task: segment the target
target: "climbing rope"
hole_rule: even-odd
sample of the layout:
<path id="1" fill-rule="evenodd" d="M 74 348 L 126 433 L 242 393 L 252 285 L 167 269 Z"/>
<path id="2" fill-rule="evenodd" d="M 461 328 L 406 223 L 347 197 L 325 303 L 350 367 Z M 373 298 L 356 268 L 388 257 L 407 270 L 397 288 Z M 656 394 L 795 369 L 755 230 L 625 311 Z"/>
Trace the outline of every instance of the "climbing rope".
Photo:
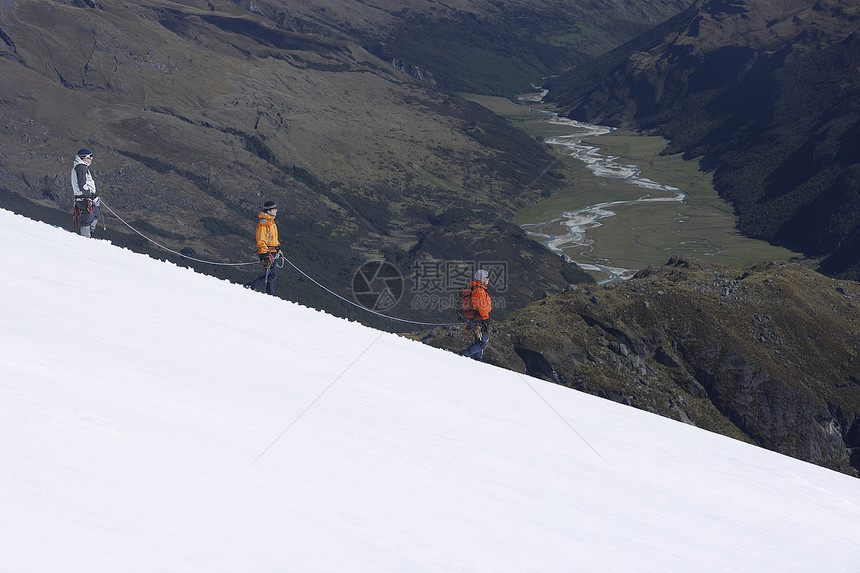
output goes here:
<path id="1" fill-rule="evenodd" d="M 282 259 L 303 276 L 320 288 L 332 295 L 349 304 L 372 314 L 391 320 L 406 323 L 425 326 L 452 326 L 461 324 L 459 323 L 435 323 L 415 321 L 395 317 L 381 313 L 351 301 L 326 287 L 307 274 L 281 253 L 278 258 Z M 242 266 L 259 264 L 258 262 L 236 263 L 223 263 L 204 260 L 188 256 L 164 246 L 145 235 L 126 221 L 101 200 L 100 205 L 104 207 L 119 220 L 129 228 L 143 238 L 162 249 L 181 257 L 201 263 L 223 266 Z M 279 263 L 278 268 L 283 268 L 283 263 Z"/>
<path id="2" fill-rule="evenodd" d="M 414 321 L 383 314 L 353 302 L 326 287 L 308 275 L 288 259 L 284 257 L 282 258 L 298 272 L 323 290 L 349 304 L 381 317 L 388 319 L 412 324 L 428 326 L 449 326 L 458 325 L 461 323 L 433 323 Z"/>
<path id="3" fill-rule="evenodd" d="M 145 235 L 130 224 L 121 217 L 114 211 L 102 200 L 101 200 L 99 205 L 104 207 L 119 220 L 133 231 L 146 240 L 164 250 L 184 258 L 194 261 L 202 263 L 223 266 L 241 266 L 259 264 L 254 262 L 240 263 L 223 263 L 199 259 L 185 255 L 169 248 L 153 240 Z"/>

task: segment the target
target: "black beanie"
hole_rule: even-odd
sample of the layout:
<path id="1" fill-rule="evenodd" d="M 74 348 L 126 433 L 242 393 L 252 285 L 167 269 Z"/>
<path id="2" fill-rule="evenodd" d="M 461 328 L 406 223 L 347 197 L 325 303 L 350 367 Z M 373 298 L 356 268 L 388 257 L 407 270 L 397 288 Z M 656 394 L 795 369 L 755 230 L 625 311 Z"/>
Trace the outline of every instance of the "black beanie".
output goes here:
<path id="1" fill-rule="evenodd" d="M 262 211 L 266 211 L 277 208 L 277 206 L 275 202 L 271 201 L 266 201 L 262 206 Z"/>

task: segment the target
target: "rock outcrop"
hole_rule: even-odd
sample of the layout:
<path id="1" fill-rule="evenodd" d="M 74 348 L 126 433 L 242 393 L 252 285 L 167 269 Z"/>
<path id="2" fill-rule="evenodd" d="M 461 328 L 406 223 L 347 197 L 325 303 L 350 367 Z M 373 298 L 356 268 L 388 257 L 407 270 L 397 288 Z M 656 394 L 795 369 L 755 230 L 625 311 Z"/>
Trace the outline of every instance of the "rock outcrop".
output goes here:
<path id="1" fill-rule="evenodd" d="M 676 256 L 664 266 L 646 268 L 628 281 L 603 286 L 581 285 L 533 304 L 497 323 L 486 361 L 685 422 L 855 476 L 860 464 L 860 283 L 834 280 L 791 262 L 765 263 L 741 270 Z M 428 344 L 453 348 L 468 341 L 463 330 L 439 331 L 424 336 Z"/>

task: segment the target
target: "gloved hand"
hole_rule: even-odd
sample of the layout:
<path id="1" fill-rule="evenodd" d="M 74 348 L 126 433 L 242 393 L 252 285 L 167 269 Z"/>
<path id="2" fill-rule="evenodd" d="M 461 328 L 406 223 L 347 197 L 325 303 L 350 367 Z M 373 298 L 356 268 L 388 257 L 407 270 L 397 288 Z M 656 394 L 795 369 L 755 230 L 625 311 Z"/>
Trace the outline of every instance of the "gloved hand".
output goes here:
<path id="1" fill-rule="evenodd" d="M 274 253 L 261 253 L 259 255 L 261 263 L 264 269 L 268 269 L 271 265 L 274 259 Z"/>
<path id="2" fill-rule="evenodd" d="M 490 322 L 489 318 L 476 323 L 473 328 L 476 336 L 481 337 L 485 333 L 489 333 L 489 326 Z"/>
<path id="3" fill-rule="evenodd" d="M 99 198 L 96 194 L 92 199 L 92 204 L 97 205 L 95 206 L 100 206 L 100 196 Z"/>

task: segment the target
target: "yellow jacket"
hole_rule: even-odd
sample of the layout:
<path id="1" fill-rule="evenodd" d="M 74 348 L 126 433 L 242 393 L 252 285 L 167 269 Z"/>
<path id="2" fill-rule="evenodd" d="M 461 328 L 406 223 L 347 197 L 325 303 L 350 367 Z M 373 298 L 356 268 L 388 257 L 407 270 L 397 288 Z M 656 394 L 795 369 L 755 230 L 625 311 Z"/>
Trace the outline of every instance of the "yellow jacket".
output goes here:
<path id="1" fill-rule="evenodd" d="M 275 217 L 263 211 L 259 212 L 259 221 L 256 228 L 256 234 L 257 250 L 258 254 L 264 254 L 270 252 L 275 252 L 279 249 L 280 245 L 278 237 L 278 230 L 273 218 Z"/>

